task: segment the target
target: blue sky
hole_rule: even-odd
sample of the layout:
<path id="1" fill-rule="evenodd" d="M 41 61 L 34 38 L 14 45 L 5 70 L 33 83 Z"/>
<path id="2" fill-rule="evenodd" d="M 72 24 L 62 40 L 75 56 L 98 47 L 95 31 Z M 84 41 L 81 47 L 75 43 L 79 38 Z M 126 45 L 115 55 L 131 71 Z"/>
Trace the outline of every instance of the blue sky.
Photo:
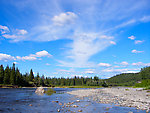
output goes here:
<path id="1" fill-rule="evenodd" d="M 92 77 L 96 75 L 102 78 L 107 78 L 122 73 L 139 72 L 142 67 L 150 66 L 150 11 L 149 0 L 84 0 L 85 1 L 78 0 L 0 0 L 0 64 L 12 66 L 12 63 L 16 63 L 22 73 L 28 72 L 32 68 L 35 74 L 38 72 L 42 75 L 43 74 L 48 77 L 71 77 L 75 76 Z"/>

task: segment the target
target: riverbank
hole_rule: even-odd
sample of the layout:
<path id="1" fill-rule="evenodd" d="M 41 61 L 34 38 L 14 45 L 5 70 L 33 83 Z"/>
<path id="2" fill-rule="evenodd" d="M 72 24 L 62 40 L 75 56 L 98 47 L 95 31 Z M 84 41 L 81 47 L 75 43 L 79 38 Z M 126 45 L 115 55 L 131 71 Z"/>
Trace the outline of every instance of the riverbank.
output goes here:
<path id="1" fill-rule="evenodd" d="M 88 97 L 93 100 L 98 102 L 99 103 L 104 103 L 109 104 L 107 103 L 116 104 L 116 106 L 121 106 L 132 107 L 136 107 L 137 109 L 146 110 L 146 112 L 149 112 L 150 110 L 150 92 L 147 90 L 142 90 L 142 88 L 129 88 L 120 87 L 116 88 L 111 88 L 95 89 L 85 89 L 77 90 L 69 92 L 66 93 L 74 95 L 79 98 L 81 98 Z"/>
<path id="2" fill-rule="evenodd" d="M 43 88 L 101 88 L 103 86 L 62 86 L 48 87 L 44 87 L 43 85 Z M 36 87 L 20 87 L 16 85 L 0 85 L 0 88 L 38 88 Z"/>

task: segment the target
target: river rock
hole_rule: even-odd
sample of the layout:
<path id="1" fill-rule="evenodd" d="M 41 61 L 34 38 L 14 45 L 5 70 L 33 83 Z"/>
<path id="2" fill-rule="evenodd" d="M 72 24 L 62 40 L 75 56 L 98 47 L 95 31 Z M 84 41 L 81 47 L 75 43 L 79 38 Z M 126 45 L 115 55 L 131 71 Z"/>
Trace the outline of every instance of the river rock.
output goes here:
<path id="1" fill-rule="evenodd" d="M 43 87 L 38 87 L 35 92 L 35 93 L 39 94 L 43 94 L 45 91 Z"/>

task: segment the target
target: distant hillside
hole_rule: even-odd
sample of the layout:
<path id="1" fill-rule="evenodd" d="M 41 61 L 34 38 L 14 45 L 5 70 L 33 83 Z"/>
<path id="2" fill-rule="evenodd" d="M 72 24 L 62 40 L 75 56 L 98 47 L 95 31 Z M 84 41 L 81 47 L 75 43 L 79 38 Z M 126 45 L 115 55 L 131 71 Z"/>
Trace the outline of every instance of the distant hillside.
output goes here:
<path id="1" fill-rule="evenodd" d="M 108 79 L 106 79 L 107 84 L 111 86 L 132 86 L 141 81 L 146 79 L 150 79 L 150 67 L 144 67 L 144 69 L 143 67 L 139 73 L 125 73 L 114 76 Z"/>

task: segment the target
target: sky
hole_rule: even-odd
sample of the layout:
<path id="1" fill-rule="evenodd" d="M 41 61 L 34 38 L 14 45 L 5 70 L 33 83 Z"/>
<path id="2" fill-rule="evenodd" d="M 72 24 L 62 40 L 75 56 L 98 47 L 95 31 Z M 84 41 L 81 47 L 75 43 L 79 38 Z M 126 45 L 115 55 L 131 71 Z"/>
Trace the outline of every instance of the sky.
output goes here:
<path id="1" fill-rule="evenodd" d="M 150 0 L 86 0 L 0 0 L 0 64 L 12 66 L 14 62 L 22 73 L 29 72 L 32 67 L 35 75 L 39 72 L 40 74 L 49 77 L 72 77 L 76 76 L 83 77 L 92 77 L 97 76 L 100 78 L 108 78 L 121 73 L 134 73 L 139 72 L 142 67 L 150 66 Z"/>

